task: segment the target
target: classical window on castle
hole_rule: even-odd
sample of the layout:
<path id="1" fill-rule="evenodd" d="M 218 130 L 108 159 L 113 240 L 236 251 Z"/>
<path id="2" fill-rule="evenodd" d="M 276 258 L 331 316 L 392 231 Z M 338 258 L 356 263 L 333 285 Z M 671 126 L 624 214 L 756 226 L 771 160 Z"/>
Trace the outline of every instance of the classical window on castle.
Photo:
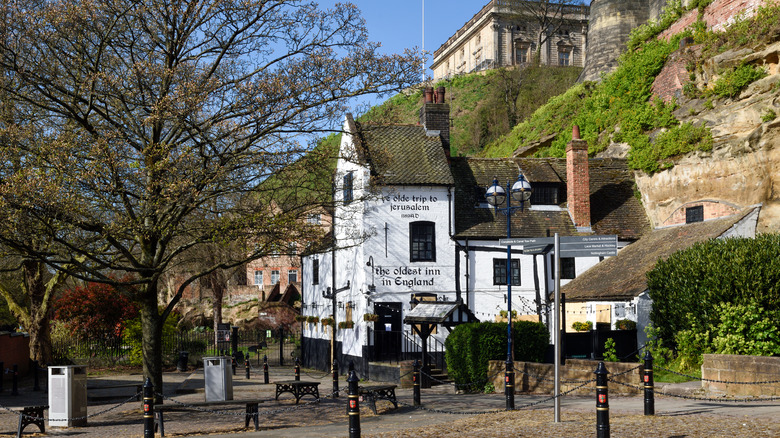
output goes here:
<path id="1" fill-rule="evenodd" d="M 421 221 L 410 223 L 410 261 L 414 262 L 423 261 L 436 261 L 435 246 L 435 223 Z"/>
<path id="2" fill-rule="evenodd" d="M 288 283 L 296 283 L 298 280 L 298 271 L 296 270 L 289 270 L 288 273 Z"/>
<path id="3" fill-rule="evenodd" d="M 515 60 L 516 64 L 524 64 L 528 62 L 528 56 L 530 45 L 526 43 L 517 43 L 515 51 Z"/>
<path id="4" fill-rule="evenodd" d="M 570 56 L 571 48 L 567 47 L 559 46 L 558 49 L 558 64 L 561 66 L 569 66 L 570 64 Z"/>
<path id="5" fill-rule="evenodd" d="M 254 284 L 257 285 L 262 285 L 263 283 L 263 271 L 261 270 L 255 270 L 254 273 Z"/>
<path id="6" fill-rule="evenodd" d="M 507 261 L 505 257 L 500 259 L 493 259 L 493 285 L 507 285 Z M 512 272 L 512 286 L 521 286 L 520 265 L 520 260 L 511 260 Z"/>
<path id="7" fill-rule="evenodd" d="M 346 205 L 353 201 L 353 188 L 354 176 L 353 172 L 349 172 L 344 175 L 343 182 L 343 201 Z"/>
<path id="8" fill-rule="evenodd" d="M 703 206 L 698 206 L 686 208 L 686 223 L 703 222 L 704 218 L 703 211 Z"/>
<path id="9" fill-rule="evenodd" d="M 314 285 L 318 285 L 319 283 L 319 260 L 317 259 L 313 259 L 312 262 L 312 284 Z"/>
<path id="10" fill-rule="evenodd" d="M 481 36 L 482 35 L 478 34 L 476 36 L 476 43 L 478 46 L 481 42 Z"/>
<path id="11" fill-rule="evenodd" d="M 560 257 L 561 267 L 561 279 L 573 279 L 576 277 L 575 264 L 575 258 L 571 257 Z"/>
<path id="12" fill-rule="evenodd" d="M 280 271 L 278 270 L 272 270 L 271 273 L 271 284 L 275 285 L 275 284 L 279 283 L 280 279 Z"/>
<path id="13" fill-rule="evenodd" d="M 533 183 L 533 189 L 531 199 L 530 198 L 531 205 L 559 205 L 559 184 L 551 183 Z"/>

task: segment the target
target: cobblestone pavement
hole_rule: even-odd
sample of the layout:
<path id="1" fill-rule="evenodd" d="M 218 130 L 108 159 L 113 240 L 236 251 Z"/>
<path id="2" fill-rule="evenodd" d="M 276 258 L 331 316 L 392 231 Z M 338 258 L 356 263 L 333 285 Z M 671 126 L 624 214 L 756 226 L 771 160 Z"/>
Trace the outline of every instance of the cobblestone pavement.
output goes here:
<path id="1" fill-rule="evenodd" d="M 377 401 L 378 415 L 373 414 L 367 406 L 361 405 L 360 426 L 363 437 L 491 437 L 495 436 L 562 437 L 592 436 L 596 435 L 595 398 L 567 396 L 561 402 L 561 422 L 554 423 L 553 401 L 526 407 L 547 397 L 516 395 L 515 405 L 518 411 L 506 412 L 504 394 L 454 394 L 451 385 L 422 390 L 423 410 L 413 407 L 412 391 L 405 389 L 397 390 L 399 408 L 394 410 L 389 402 Z M 243 408 L 214 411 L 199 410 L 166 413 L 165 424 L 166 437 L 207 436 L 214 438 L 259 437 L 342 437 L 349 435 L 344 376 L 340 377 L 341 397 L 313 403 L 311 397 L 304 397 L 297 406 L 291 395 L 285 394 L 275 401 L 275 385 L 263 385 L 263 374 L 253 372 L 249 381 L 240 370 L 234 378 L 234 398 L 260 398 L 268 401 L 259 406 L 261 431 L 244 428 Z M 738 403 L 724 400 L 702 401 L 658 395 L 655 402 L 656 416 L 644 417 L 642 397 L 610 397 L 610 429 L 612 437 L 780 437 L 780 400 L 770 402 Z M 89 425 L 85 427 L 47 428 L 46 435 L 40 434 L 36 426 L 27 426 L 24 436 L 69 436 L 88 438 L 107 437 L 118 438 L 143 436 L 141 402 L 127 401 L 134 392 L 130 387 L 119 390 L 90 390 L 88 401 Z M 33 392 L 31 382 L 21 382 L 18 396 L 11 396 L 8 384 L 0 394 L 0 437 L 15 437 L 18 417 L 5 409 L 47 403 L 46 391 Z M 203 371 L 190 373 L 165 373 L 163 394 L 182 403 L 203 401 Z M 90 386 L 112 385 L 141 381 L 140 374 L 89 376 Z M 300 379 L 321 381 L 320 395 L 331 393 L 332 383 L 330 374 L 304 370 Z M 291 367 L 271 369 L 270 382 L 293 378 Z"/>

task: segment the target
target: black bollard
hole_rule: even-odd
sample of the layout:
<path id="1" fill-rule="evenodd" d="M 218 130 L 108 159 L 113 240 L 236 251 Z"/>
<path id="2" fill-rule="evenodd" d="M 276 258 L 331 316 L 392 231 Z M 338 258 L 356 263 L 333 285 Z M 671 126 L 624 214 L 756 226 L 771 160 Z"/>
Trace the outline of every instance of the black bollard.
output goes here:
<path id="1" fill-rule="evenodd" d="M 34 384 L 33 391 L 40 391 L 41 389 L 39 383 L 39 365 L 36 359 L 33 362 Z"/>
<path id="2" fill-rule="evenodd" d="M 11 396 L 15 396 L 19 395 L 18 390 L 18 365 L 14 363 L 12 370 L 12 387 Z"/>
<path id="3" fill-rule="evenodd" d="M 505 388 L 506 406 L 506 410 L 514 410 L 515 406 L 514 401 L 514 394 L 515 390 L 514 386 L 515 380 L 513 368 L 513 363 L 510 359 L 506 361 L 505 380 Z"/>
<path id="4" fill-rule="evenodd" d="M 245 358 L 245 367 L 246 379 L 250 379 L 250 363 L 249 354 L 247 354 Z"/>
<path id="5" fill-rule="evenodd" d="M 644 393 L 644 416 L 654 416 L 654 391 L 653 368 L 653 357 L 648 349 L 644 357 L 644 371 L 643 375 Z"/>
<path id="6" fill-rule="evenodd" d="M 361 434 L 360 425 L 359 397 L 358 388 L 358 383 L 359 379 L 353 369 L 349 375 L 347 380 L 348 384 L 348 404 L 349 426 L 349 438 L 359 438 Z"/>
<path id="7" fill-rule="evenodd" d="M 415 360 L 413 364 L 413 394 L 414 406 L 421 406 L 420 381 L 420 365 L 419 361 Z"/>
<path id="8" fill-rule="evenodd" d="M 233 377 L 234 376 L 236 375 L 237 363 L 235 355 L 234 354 L 231 358 L 231 363 Z"/>
<path id="9" fill-rule="evenodd" d="M 338 362 L 334 359 L 332 366 L 333 389 L 333 398 L 338 398 L 339 396 L 338 366 Z"/>
<path id="10" fill-rule="evenodd" d="M 603 362 L 600 361 L 595 372 L 596 376 L 596 386 L 597 402 L 596 406 L 597 412 L 597 438 L 610 438 L 608 391 L 608 385 L 607 378 L 608 372 Z"/>
<path id="11" fill-rule="evenodd" d="M 143 398 L 144 438 L 154 438 L 155 434 L 154 419 L 154 387 L 150 378 L 147 377 L 143 387 Z"/>
<path id="12" fill-rule="evenodd" d="M 265 384 L 269 384 L 269 369 L 267 359 L 267 355 L 264 355 L 263 362 L 264 382 Z"/>
<path id="13" fill-rule="evenodd" d="M 294 370 L 295 376 L 294 380 L 296 381 L 300 381 L 300 360 L 301 359 L 297 358 L 295 360 L 295 365 Z"/>

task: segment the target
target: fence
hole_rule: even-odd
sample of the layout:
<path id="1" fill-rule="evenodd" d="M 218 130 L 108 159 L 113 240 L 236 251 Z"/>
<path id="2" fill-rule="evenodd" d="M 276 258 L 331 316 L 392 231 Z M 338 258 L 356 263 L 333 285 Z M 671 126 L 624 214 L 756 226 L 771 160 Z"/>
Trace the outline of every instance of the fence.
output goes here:
<path id="1" fill-rule="evenodd" d="M 181 351 L 188 351 L 190 364 L 197 364 L 202 357 L 215 356 L 225 352 L 232 353 L 234 348 L 242 358 L 247 354 L 260 360 L 267 355 L 268 362 L 277 365 L 292 363 L 292 358 L 300 356 L 299 339 L 293 334 L 280 330 L 238 330 L 238 336 L 235 342 L 228 340 L 217 342 L 214 331 L 197 332 L 193 331 L 173 333 L 162 338 L 163 362 L 167 365 L 175 364 Z M 52 346 L 55 363 L 81 363 L 111 365 L 117 365 L 137 363 L 140 358 L 140 345 L 131 343 L 120 337 L 109 337 L 105 338 L 87 339 L 67 338 L 54 341 Z"/>

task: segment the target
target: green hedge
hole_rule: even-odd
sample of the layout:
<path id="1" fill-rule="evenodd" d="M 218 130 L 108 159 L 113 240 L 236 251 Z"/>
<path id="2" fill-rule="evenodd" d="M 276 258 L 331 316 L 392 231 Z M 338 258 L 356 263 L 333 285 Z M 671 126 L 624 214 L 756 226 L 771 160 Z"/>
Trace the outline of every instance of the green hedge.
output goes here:
<path id="1" fill-rule="evenodd" d="M 471 385 L 469 389 L 474 390 L 483 388 L 488 379 L 488 361 L 493 360 L 505 360 L 507 348 L 507 323 L 494 323 L 486 322 L 465 324 L 456 327 L 447 338 L 445 343 L 448 374 L 458 385 Z M 549 342 L 549 332 L 544 324 L 526 321 L 514 322 L 513 329 L 513 342 L 515 361 L 542 362 Z"/>

